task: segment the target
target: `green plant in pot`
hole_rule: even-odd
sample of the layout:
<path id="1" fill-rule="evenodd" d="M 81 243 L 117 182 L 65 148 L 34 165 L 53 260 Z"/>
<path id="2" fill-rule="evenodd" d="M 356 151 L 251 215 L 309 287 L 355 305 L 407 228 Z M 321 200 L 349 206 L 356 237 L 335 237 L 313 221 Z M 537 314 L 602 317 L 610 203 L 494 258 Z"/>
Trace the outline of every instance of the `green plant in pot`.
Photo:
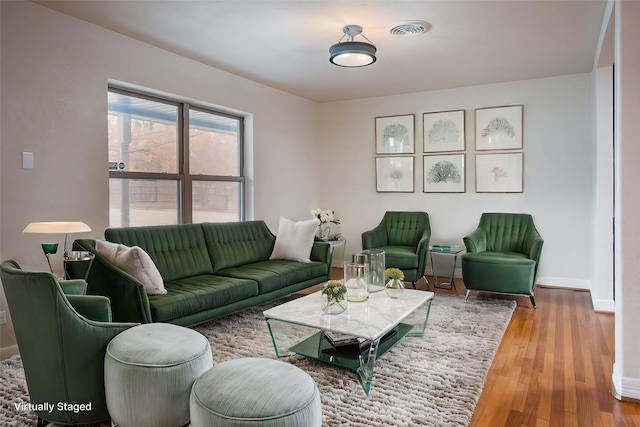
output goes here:
<path id="1" fill-rule="evenodd" d="M 339 281 L 335 280 L 329 280 L 324 286 L 321 292 L 322 302 L 322 312 L 329 314 L 339 314 L 343 312 L 347 309 L 347 289 L 345 285 Z"/>
<path id="2" fill-rule="evenodd" d="M 385 292 L 392 298 L 397 298 L 403 293 L 405 288 L 403 282 L 404 278 L 404 274 L 401 269 L 395 268 L 387 268 L 385 271 L 385 280 L 387 281 L 385 287 Z"/>

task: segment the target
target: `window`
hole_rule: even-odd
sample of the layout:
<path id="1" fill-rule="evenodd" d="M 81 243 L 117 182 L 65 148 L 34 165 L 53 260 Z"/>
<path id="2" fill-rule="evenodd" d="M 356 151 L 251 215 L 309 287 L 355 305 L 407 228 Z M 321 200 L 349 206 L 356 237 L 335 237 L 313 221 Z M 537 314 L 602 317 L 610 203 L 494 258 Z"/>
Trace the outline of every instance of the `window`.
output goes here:
<path id="1" fill-rule="evenodd" d="M 110 87 L 108 94 L 108 127 L 110 227 L 188 223 L 242 221 L 244 217 L 243 118 L 186 103 L 163 99 Z"/>

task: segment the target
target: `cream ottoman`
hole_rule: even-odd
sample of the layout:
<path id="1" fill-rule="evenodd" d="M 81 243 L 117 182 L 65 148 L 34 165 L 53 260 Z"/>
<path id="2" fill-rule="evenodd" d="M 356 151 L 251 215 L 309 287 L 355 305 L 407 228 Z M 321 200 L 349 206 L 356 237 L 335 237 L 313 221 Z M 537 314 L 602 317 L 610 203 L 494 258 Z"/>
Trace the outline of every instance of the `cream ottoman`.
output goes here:
<path id="1" fill-rule="evenodd" d="M 151 323 L 133 327 L 117 335 L 107 346 L 105 358 L 105 387 L 106 403 L 112 422 L 121 427 L 181 427 L 189 422 L 189 400 L 191 387 L 196 379 L 213 366 L 211 347 L 208 341 L 202 334 L 184 327 L 163 323 Z"/>
<path id="2" fill-rule="evenodd" d="M 248 427 L 252 426 L 271 427 L 309 427 L 322 426 L 322 412 L 319 392 L 314 381 L 307 373 L 296 367 L 287 363 L 275 360 L 258 358 L 241 358 L 217 364 L 194 382 L 190 397 L 191 427 Z"/>

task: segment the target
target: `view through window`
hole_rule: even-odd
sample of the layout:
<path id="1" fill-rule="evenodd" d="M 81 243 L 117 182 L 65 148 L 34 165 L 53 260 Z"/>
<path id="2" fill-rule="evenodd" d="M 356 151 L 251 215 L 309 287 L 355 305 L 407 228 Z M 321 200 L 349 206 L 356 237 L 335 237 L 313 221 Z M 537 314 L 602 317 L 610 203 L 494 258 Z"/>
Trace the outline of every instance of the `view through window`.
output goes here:
<path id="1" fill-rule="evenodd" d="M 243 221 L 244 195 L 242 118 L 185 103 L 152 97 L 115 88 L 108 88 L 108 127 L 110 227 L 188 223 Z"/>

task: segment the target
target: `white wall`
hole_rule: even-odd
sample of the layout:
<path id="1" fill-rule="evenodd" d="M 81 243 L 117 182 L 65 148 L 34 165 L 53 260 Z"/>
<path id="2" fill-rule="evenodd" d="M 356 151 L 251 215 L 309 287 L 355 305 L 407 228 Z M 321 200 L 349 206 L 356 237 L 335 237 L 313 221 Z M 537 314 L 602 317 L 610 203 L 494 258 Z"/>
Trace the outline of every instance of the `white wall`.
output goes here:
<path id="1" fill-rule="evenodd" d="M 1 215 L 0 234 L 2 238 L 0 259 L 15 259 L 26 269 L 47 270 L 47 264 L 40 248 L 41 236 L 21 233 L 27 223 L 35 221 L 76 220 L 88 223 L 94 231 L 80 236 L 100 238 L 108 225 L 107 118 L 107 81 L 112 79 L 245 112 L 249 115 L 251 146 L 254 161 L 247 173 L 255 197 L 252 207 L 255 218 L 264 219 L 273 231 L 277 231 L 278 217 L 283 215 L 293 219 L 309 219 L 310 210 L 319 204 L 320 188 L 316 122 L 317 104 L 233 75 L 86 23 L 32 3 L 22 2 L 0 2 L 1 11 L 2 65 L 0 85 L 2 89 L 1 108 L 2 124 L 0 137 L 1 161 L 0 191 Z M 32 151 L 35 157 L 35 170 L 21 169 L 22 151 Z M 0 348 L 13 345 L 12 336 L 4 331 L 0 337 Z M 62 265 L 59 253 L 55 264 Z"/>
<path id="2" fill-rule="evenodd" d="M 640 170 L 637 165 L 640 160 L 640 122 L 637 118 L 640 114 L 640 76 L 638 72 L 640 68 L 640 52 L 637 48 L 637 42 L 640 38 L 640 2 L 615 0 L 615 160 L 616 164 L 615 177 L 615 314 L 615 361 L 612 378 L 614 395 L 640 400 L 640 329 L 638 325 L 640 321 L 640 294 L 637 283 L 640 273 L 638 242 L 640 234 L 640 193 L 637 186 L 640 181 Z"/>
<path id="3" fill-rule="evenodd" d="M 542 254 L 538 283 L 561 286 L 590 288 L 593 258 L 593 231 L 592 227 L 594 151 L 591 141 L 591 91 L 590 74 L 576 75 L 367 99 L 320 104 L 320 138 L 324 174 L 322 192 L 322 207 L 334 209 L 343 222 L 340 228 L 348 241 L 347 254 L 361 249 L 360 233 L 377 225 L 386 210 L 421 210 L 429 213 L 432 227 L 432 243 L 449 244 L 462 244 L 462 237 L 475 228 L 481 213 L 487 211 L 530 212 L 545 242 Z M 520 194 L 475 194 L 474 108 L 509 105 L 524 104 L 524 192 Z M 466 110 L 466 194 L 445 194 L 423 193 L 422 177 L 422 114 L 428 112 L 454 110 Z M 375 193 L 375 117 L 401 114 L 416 114 L 415 193 Z"/>

